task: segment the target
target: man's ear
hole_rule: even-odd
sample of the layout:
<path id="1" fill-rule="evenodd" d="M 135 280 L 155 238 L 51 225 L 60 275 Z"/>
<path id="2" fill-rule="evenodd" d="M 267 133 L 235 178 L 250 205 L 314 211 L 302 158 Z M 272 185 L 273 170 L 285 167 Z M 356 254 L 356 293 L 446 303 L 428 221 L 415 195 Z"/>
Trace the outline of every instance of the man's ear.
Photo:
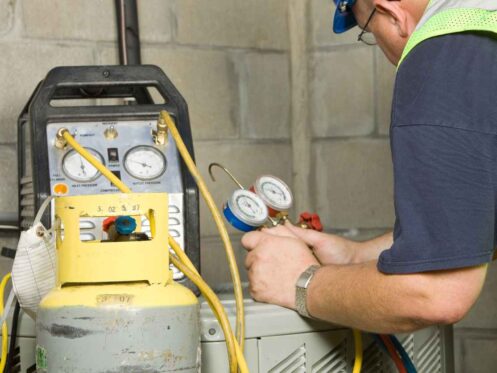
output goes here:
<path id="1" fill-rule="evenodd" d="M 402 38 L 406 38 L 410 35 L 408 22 L 408 16 L 406 11 L 401 5 L 401 0 L 373 0 L 374 5 L 379 13 L 383 14 L 390 20 L 391 24 L 397 28 L 398 33 Z"/>

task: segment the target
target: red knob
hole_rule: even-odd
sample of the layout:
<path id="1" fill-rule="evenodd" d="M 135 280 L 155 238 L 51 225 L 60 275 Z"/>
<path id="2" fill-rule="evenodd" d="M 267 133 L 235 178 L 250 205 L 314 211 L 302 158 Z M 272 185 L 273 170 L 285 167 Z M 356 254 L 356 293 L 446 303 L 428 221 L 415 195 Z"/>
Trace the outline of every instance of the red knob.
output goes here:
<path id="1" fill-rule="evenodd" d="M 318 215 L 314 213 L 304 212 L 300 214 L 300 220 L 298 224 L 304 226 L 308 229 L 311 229 L 322 232 L 323 228 L 319 215 Z"/>
<path id="2" fill-rule="evenodd" d="M 112 216 L 107 218 L 103 221 L 102 226 L 103 231 L 108 232 L 109 227 L 113 224 L 116 222 L 114 221 L 118 218 L 116 216 Z"/>

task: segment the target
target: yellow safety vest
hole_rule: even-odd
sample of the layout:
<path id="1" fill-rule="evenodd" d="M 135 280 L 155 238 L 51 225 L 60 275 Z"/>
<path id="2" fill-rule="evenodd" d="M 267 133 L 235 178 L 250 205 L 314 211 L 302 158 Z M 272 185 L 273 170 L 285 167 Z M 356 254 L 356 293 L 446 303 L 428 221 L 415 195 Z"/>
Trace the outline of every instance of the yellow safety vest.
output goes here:
<path id="1" fill-rule="evenodd" d="M 427 39 L 448 34 L 472 31 L 480 31 L 494 33 L 497 38 L 497 0 L 431 0 L 425 12 L 412 35 L 408 41 L 398 64 L 399 67 L 403 61 L 412 50 L 418 45 Z"/>

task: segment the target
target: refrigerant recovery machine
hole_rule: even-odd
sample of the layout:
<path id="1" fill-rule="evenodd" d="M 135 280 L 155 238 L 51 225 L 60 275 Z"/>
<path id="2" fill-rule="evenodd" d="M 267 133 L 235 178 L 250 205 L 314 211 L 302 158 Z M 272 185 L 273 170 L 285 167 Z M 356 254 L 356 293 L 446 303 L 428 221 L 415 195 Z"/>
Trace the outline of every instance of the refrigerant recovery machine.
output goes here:
<path id="1" fill-rule="evenodd" d="M 287 221 L 292 202 L 292 193 L 285 182 L 271 175 L 262 175 L 247 189 L 223 166 L 215 163 L 232 177 L 238 186 L 219 212 L 195 163 L 187 103 L 164 72 L 154 65 L 122 66 L 59 67 L 51 70 L 35 90 L 19 118 L 18 129 L 19 220 L 22 231 L 12 269 L 13 291 L 7 301 L 2 322 L 2 354 L 0 372 L 198 372 L 219 373 L 272 372 L 384 372 L 407 371 L 434 372 L 450 371 L 450 334 L 443 328 L 430 328 L 416 333 L 390 337 L 365 335 L 315 320 L 307 320 L 290 310 L 255 302 L 244 295 L 233 250 L 224 221 L 243 232 Z M 204 198 L 219 231 L 233 283 L 211 289 L 200 275 L 199 194 Z M 299 225 L 320 230 L 320 224 L 315 215 L 302 213 Z M 397 361 L 386 356 L 390 341 L 398 353 Z M 10 350 L 7 357 L 7 320 L 12 323 Z M 2 296 L 10 274 L 0 284 Z"/>

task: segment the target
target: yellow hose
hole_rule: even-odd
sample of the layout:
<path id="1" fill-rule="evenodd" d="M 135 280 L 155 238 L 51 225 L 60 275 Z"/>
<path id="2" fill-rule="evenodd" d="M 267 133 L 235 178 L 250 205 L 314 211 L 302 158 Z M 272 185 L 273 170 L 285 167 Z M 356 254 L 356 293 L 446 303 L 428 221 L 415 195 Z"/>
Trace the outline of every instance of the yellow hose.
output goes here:
<path id="1" fill-rule="evenodd" d="M 200 275 L 196 268 L 190 260 L 189 258 L 174 239 L 173 237 L 169 236 L 168 237 L 168 241 L 169 245 L 181 262 L 186 266 L 194 273 L 199 276 L 201 276 Z"/>
<path id="2" fill-rule="evenodd" d="M 353 369 L 353 373 L 360 373 L 362 367 L 363 353 L 362 340 L 361 331 L 354 329 L 353 331 L 354 341 L 355 353 L 355 357 Z"/>
<path id="3" fill-rule="evenodd" d="M 243 369 L 242 365 L 246 365 L 246 363 L 239 360 L 241 359 L 245 360 L 238 343 L 234 338 L 229 320 L 222 305 L 215 294 L 203 280 L 193 264 L 173 237 L 169 236 L 168 241 L 169 245 L 176 255 L 177 256 L 170 255 L 171 262 L 193 282 L 200 290 L 206 299 L 211 309 L 222 310 L 219 312 L 214 312 L 225 335 L 228 352 L 228 356 L 236 356 L 242 373 Z M 237 365 L 232 363 L 230 357 L 230 370 L 237 372 Z M 196 274 L 197 278 L 192 278 L 190 273 Z M 224 314 L 223 318 L 219 316 Z M 177 265 L 179 262 L 180 266 Z"/>
<path id="4" fill-rule="evenodd" d="M 8 348 L 8 332 L 7 323 L 5 320 L 2 325 L 2 348 L 0 366 L 0 372 L 4 371 L 7 360 Z M 3 314 L 4 310 L 4 301 L 5 289 L 8 282 L 11 277 L 11 273 L 7 273 L 3 278 L 0 284 L 0 314 L 4 315 Z"/>
<path id="5" fill-rule="evenodd" d="M 177 146 L 178 150 L 183 158 L 190 172 L 196 181 L 200 191 L 206 202 L 213 216 L 225 247 L 230 271 L 233 283 L 236 306 L 236 333 L 240 346 L 243 350 L 245 329 L 244 320 L 244 314 L 243 295 L 240 277 L 234 253 L 229 236 L 219 211 L 189 153 L 174 123 L 169 115 L 166 111 L 161 111 L 161 116 L 166 123 Z M 131 191 L 128 187 L 79 144 L 67 130 L 60 131 L 67 143 L 124 193 L 130 193 Z"/>
<path id="6" fill-rule="evenodd" d="M 131 189 L 130 189 L 118 178 L 100 162 L 80 145 L 69 132 L 68 130 L 62 130 L 61 132 L 64 138 L 70 146 L 91 164 L 110 181 L 119 189 L 124 193 L 131 193 Z"/>
<path id="7" fill-rule="evenodd" d="M 235 339 L 227 316 L 222 305 L 215 295 L 215 294 L 201 278 L 191 262 L 175 241 L 170 238 L 169 242 L 173 251 L 177 252 L 180 258 L 185 261 L 183 265 L 176 257 L 170 255 L 171 261 L 181 271 L 194 282 L 206 298 L 221 326 L 225 335 L 226 342 L 230 359 L 230 373 L 236 373 L 239 367 L 241 373 L 248 373 L 248 369 L 242 352 L 243 350 L 239 343 Z M 120 190 L 124 193 L 131 193 L 131 190 L 101 163 L 80 145 L 66 129 L 61 131 L 64 138 L 70 146 L 89 162 L 103 175 L 107 178 Z M 238 269 L 235 262 L 236 271 L 241 292 L 241 285 L 238 273 Z M 237 307 L 237 321 L 238 319 L 238 305 Z M 243 295 L 242 297 L 242 307 L 243 305 Z M 151 226 L 153 225 L 151 220 Z"/>
<path id="8" fill-rule="evenodd" d="M 192 281 L 200 290 L 213 310 L 220 325 L 223 330 L 230 355 L 234 353 L 236 357 L 236 362 L 233 362 L 230 358 L 230 371 L 237 372 L 237 363 L 241 373 L 248 373 L 248 367 L 240 347 L 233 334 L 229 320 L 223 307 L 216 295 L 199 275 L 197 274 L 180 261 L 176 256 L 172 255 L 170 257 L 172 263 Z M 180 248 L 179 251 L 183 251 Z"/>
<path id="9" fill-rule="evenodd" d="M 195 180 L 202 195 L 209 208 L 215 222 L 224 245 L 233 284 L 236 307 L 236 335 L 241 349 L 243 352 L 244 342 L 245 328 L 243 296 L 241 281 L 234 253 L 228 233 L 222 217 L 210 193 L 207 188 L 205 183 L 187 149 L 173 121 L 168 112 L 163 110 L 159 114 L 166 124 L 172 136 L 181 155 L 191 174 Z"/>
<path id="10" fill-rule="evenodd" d="M 178 244 L 170 235 L 168 241 L 170 246 L 178 258 L 170 256 L 171 260 L 173 263 L 179 259 L 184 266 L 193 273 L 197 275 L 204 284 L 208 287 L 208 285 L 203 281 L 194 265 Z M 236 340 L 233 339 L 233 343 L 235 351 L 235 356 L 237 356 L 238 364 L 240 364 L 240 371 L 244 372 L 243 371 L 242 364 L 239 359 L 245 360 L 239 344 Z M 203 292 L 201 287 L 196 283 L 197 279 L 193 279 L 188 276 L 182 269 L 178 267 L 183 273 L 189 277 L 192 282 L 199 288 L 204 296 L 208 302 L 211 308 L 214 309 L 214 304 L 211 299 L 207 294 Z M 220 318 L 217 318 L 222 328 L 225 335 L 226 336 L 232 333 L 231 325 L 227 322 L 228 327 L 224 326 Z M 209 290 L 212 294 L 218 303 L 217 297 L 213 291 L 209 287 Z M 226 313 L 220 302 L 218 306 L 221 306 L 222 313 Z M 228 344 L 228 340 L 227 343 L 228 351 L 231 348 Z M 230 355 L 233 352 L 229 352 Z M 246 365 L 245 361 L 243 364 Z"/>

